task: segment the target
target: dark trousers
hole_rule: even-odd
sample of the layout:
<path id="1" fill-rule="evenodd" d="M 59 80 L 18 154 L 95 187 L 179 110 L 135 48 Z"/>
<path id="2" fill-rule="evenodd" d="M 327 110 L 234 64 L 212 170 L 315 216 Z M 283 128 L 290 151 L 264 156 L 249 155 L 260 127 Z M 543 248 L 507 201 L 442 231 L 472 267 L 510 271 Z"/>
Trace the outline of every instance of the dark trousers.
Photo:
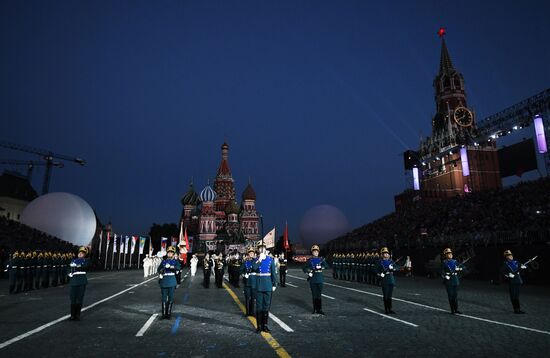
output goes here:
<path id="1" fill-rule="evenodd" d="M 86 285 L 79 285 L 75 286 L 71 286 L 70 289 L 70 298 L 71 304 L 81 305 L 83 304 L 83 300 L 86 288 Z"/>
<path id="2" fill-rule="evenodd" d="M 458 296 L 458 286 L 446 285 L 446 289 L 449 301 L 456 301 Z"/>
<path id="3" fill-rule="evenodd" d="M 323 283 L 313 283 L 311 282 L 309 283 L 313 299 L 320 299 L 322 298 L 321 293 L 322 295 Z"/>
<path id="4" fill-rule="evenodd" d="M 204 270 L 203 286 L 206 288 L 209 288 L 211 272 L 211 270 Z"/>
<path id="5" fill-rule="evenodd" d="M 517 300 L 519 299 L 520 289 L 521 284 L 510 284 L 509 286 L 509 290 L 510 298 L 512 301 Z"/>
<path id="6" fill-rule="evenodd" d="M 271 305 L 272 291 L 257 291 L 256 294 L 257 295 L 256 300 L 256 305 L 257 311 L 268 311 Z"/>
<path id="7" fill-rule="evenodd" d="M 381 284 L 384 300 L 391 299 L 392 297 L 394 286 L 395 285 L 386 284 L 388 285 L 383 284 L 382 286 Z"/>
<path id="8" fill-rule="evenodd" d="M 286 267 L 281 267 L 280 270 L 280 284 L 281 286 L 285 286 L 286 284 Z"/>
<path id="9" fill-rule="evenodd" d="M 223 284 L 223 277 L 224 271 L 222 270 L 215 270 L 215 281 L 218 288 L 222 288 Z"/>
<path id="10" fill-rule="evenodd" d="M 163 303 L 167 303 L 165 302 L 172 303 L 173 301 L 174 294 L 175 290 L 175 287 L 173 286 L 171 287 L 161 288 L 162 302 Z"/>

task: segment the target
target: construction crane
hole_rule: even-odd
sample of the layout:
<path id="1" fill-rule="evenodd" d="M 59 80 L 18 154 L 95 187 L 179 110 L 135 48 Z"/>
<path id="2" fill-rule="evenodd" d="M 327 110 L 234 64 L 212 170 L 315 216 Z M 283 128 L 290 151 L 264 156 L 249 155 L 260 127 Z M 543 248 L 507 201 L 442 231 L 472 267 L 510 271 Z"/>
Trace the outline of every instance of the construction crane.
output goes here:
<path id="1" fill-rule="evenodd" d="M 32 176 L 33 170 L 35 166 L 42 166 L 47 165 L 47 162 L 43 161 L 22 160 L 0 159 L 0 164 L 7 165 L 23 166 L 27 166 L 27 179 L 30 183 L 32 180 Z M 64 167 L 64 164 L 60 162 L 54 161 L 52 164 L 53 167 L 62 168 Z"/>
<path id="2" fill-rule="evenodd" d="M 43 160 L 45 161 L 46 169 L 42 190 L 42 194 L 48 193 L 52 167 L 54 167 L 54 159 L 61 159 L 59 160 L 74 162 L 81 165 L 85 165 L 85 160 L 80 158 L 59 154 L 54 153 L 51 151 L 47 150 L 24 145 L 17 144 L 1 140 L 0 143 L 0 147 L 2 147 L 14 150 L 35 154 L 42 156 Z"/>

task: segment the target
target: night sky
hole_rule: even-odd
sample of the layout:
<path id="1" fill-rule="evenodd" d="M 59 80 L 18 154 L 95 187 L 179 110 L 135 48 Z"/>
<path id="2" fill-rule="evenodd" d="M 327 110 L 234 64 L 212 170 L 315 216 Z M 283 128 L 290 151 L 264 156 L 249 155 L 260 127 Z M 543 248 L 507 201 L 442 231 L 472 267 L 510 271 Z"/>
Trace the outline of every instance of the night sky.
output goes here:
<path id="1" fill-rule="evenodd" d="M 430 135 L 434 105 L 432 82 L 438 69 L 441 41 L 436 34 L 440 26 L 447 27 L 447 44 L 455 66 L 464 74 L 468 99 L 479 120 L 550 87 L 550 2 L 546 1 L 295 1 L 15 1 L 0 1 L 0 139 L 30 145 L 87 159 L 85 167 L 69 163 L 53 172 L 50 191 L 73 192 L 89 202 L 104 223 L 111 218 L 115 232 L 127 234 L 146 234 L 152 223 L 177 222 L 182 211 L 180 200 L 193 176 L 198 192 L 215 175 L 221 157 L 220 146 L 226 140 L 230 147 L 229 159 L 239 198 L 250 176 L 258 197 L 257 206 L 264 218 L 266 232 L 276 224 L 280 234 L 287 219 L 295 243 L 301 216 L 310 206 L 329 203 L 343 210 L 353 228 L 393 211 L 393 196 L 409 186 L 403 170 L 402 151 L 417 148 L 420 135 Z M 0 158 L 36 159 L 29 154 L 0 149 Z M 44 169 L 35 170 L 33 185 L 40 192 Z"/>

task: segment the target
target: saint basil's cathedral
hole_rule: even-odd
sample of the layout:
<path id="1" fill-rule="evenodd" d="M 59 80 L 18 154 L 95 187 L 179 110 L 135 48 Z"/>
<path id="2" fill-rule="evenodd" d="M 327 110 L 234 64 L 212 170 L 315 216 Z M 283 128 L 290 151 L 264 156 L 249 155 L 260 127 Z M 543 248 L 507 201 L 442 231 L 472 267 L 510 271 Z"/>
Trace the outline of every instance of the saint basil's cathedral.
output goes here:
<path id="1" fill-rule="evenodd" d="M 198 194 L 195 190 L 192 182 L 187 192 L 181 199 L 183 209 L 180 221 L 187 230 L 188 235 L 194 238 L 193 243 L 193 251 L 205 251 L 206 246 L 211 250 L 216 243 L 242 244 L 249 240 L 260 240 L 259 224 L 260 216 L 256 210 L 256 194 L 250 182 L 242 193 L 240 206 L 237 202 L 235 186 L 228 160 L 229 146 L 225 142 L 221 147 L 222 158 L 212 188 L 209 182 Z"/>

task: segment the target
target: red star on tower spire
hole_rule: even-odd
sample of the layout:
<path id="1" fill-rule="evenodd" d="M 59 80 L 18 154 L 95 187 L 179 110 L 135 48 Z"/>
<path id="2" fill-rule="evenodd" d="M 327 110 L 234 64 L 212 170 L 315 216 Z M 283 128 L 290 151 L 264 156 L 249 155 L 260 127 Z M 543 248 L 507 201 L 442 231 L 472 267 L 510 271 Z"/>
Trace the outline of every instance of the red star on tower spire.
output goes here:
<path id="1" fill-rule="evenodd" d="M 439 27 L 441 28 L 437 31 L 439 32 L 437 32 L 439 37 L 443 37 L 446 33 L 446 28 L 442 27 Z"/>

